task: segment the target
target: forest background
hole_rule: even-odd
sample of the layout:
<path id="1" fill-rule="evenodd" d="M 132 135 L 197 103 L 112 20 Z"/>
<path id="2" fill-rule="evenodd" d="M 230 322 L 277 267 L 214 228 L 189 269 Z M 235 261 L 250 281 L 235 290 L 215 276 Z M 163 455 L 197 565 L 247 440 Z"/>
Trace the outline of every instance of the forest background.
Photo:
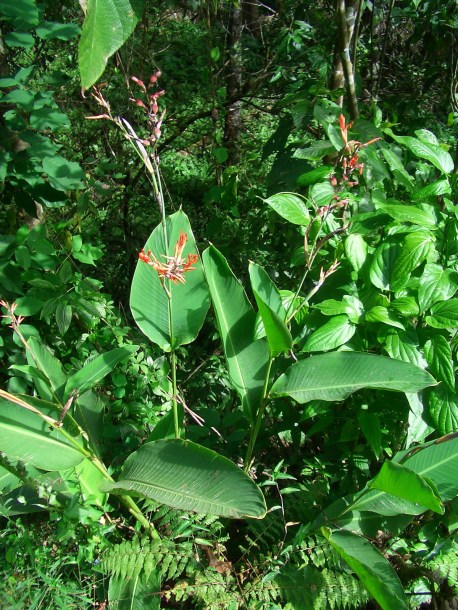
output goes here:
<path id="1" fill-rule="evenodd" d="M 456 388 L 458 309 L 458 216 L 456 212 L 458 153 L 458 10 L 455 0 L 209 1 L 80 0 L 68 2 L 17 0 L 0 4 L 0 219 L 1 333 L 0 448 L 2 608 L 384 608 L 456 608 L 458 575 L 458 396 Z"/>

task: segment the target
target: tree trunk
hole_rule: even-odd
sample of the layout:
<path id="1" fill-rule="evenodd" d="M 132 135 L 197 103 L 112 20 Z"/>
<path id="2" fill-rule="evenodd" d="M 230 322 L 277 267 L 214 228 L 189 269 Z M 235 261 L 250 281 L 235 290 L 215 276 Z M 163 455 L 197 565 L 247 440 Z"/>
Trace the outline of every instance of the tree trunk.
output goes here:
<path id="1" fill-rule="evenodd" d="M 232 5 L 229 23 L 229 28 L 227 40 L 228 64 L 228 71 L 226 79 L 227 93 L 227 98 L 236 100 L 228 108 L 225 120 L 224 140 L 224 144 L 228 151 L 228 158 L 227 163 L 230 165 L 237 165 L 240 159 L 240 153 L 239 146 L 242 127 L 241 110 L 241 101 L 238 99 L 240 95 L 242 87 L 242 69 L 241 46 L 241 38 L 243 26 L 243 19 L 242 8 Z"/>

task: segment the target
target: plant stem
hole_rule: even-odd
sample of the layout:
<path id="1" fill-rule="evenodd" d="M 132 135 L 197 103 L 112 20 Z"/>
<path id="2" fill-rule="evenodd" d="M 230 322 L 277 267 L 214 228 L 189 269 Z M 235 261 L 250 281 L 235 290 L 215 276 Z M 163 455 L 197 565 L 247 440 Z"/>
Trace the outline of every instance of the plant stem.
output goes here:
<path id="1" fill-rule="evenodd" d="M 264 382 L 262 398 L 256 418 L 255 425 L 252 427 L 246 455 L 244 463 L 244 471 L 248 472 L 250 465 L 254 448 L 260 428 L 265 409 L 268 402 L 268 387 L 273 358 L 270 356 L 267 368 L 266 375 Z"/>
<path id="2" fill-rule="evenodd" d="M 175 438 L 180 438 L 180 428 L 178 418 L 177 395 L 176 369 L 176 357 L 175 350 L 172 348 L 171 355 L 172 383 L 172 406 L 173 410 L 174 424 Z"/>

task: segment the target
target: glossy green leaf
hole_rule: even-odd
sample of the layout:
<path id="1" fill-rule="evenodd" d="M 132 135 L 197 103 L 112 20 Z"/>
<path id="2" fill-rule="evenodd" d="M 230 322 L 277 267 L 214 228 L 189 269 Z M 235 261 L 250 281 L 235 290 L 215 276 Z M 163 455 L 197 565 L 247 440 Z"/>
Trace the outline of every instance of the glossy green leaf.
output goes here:
<path id="1" fill-rule="evenodd" d="M 413 471 L 431 480 L 437 488 L 443 502 L 453 499 L 458 493 L 458 436 L 454 433 L 426 444 L 398 453 L 392 460 L 404 464 Z"/>
<path id="2" fill-rule="evenodd" d="M 407 332 L 391 331 L 391 330 L 386 334 L 385 344 L 385 348 L 390 357 L 396 359 L 411 363 L 421 368 L 426 368 L 427 364 L 419 348 L 418 340 L 414 332 Z"/>
<path id="3" fill-rule="evenodd" d="M 389 290 L 390 288 L 391 274 L 396 260 L 400 252 L 400 245 L 397 241 L 387 238 L 376 250 L 370 269 L 370 279 L 373 285 L 382 290 Z"/>
<path id="4" fill-rule="evenodd" d="M 370 412 L 366 410 L 361 410 L 358 416 L 358 419 L 361 429 L 377 459 L 380 459 L 383 451 L 382 444 L 382 436 L 379 415 L 376 413 Z"/>
<path id="5" fill-rule="evenodd" d="M 385 307 L 381 306 L 375 306 L 366 313 L 365 318 L 366 322 L 378 322 L 404 330 L 404 326 L 392 312 Z"/>
<path id="6" fill-rule="evenodd" d="M 28 341 L 30 351 L 27 352 L 27 359 L 30 365 L 36 365 L 46 378 L 48 383 L 39 382 L 41 380 L 35 380 L 35 384 L 40 395 L 44 399 L 55 403 L 56 399 L 63 402 L 63 389 L 67 379 L 61 363 L 51 352 L 46 346 L 42 345 L 41 341 L 35 337 L 31 337 Z"/>
<path id="7" fill-rule="evenodd" d="M 415 297 L 405 296 L 403 297 L 399 297 L 390 303 L 391 308 L 401 315 L 409 318 L 418 316 L 419 312 L 419 307 Z"/>
<path id="8" fill-rule="evenodd" d="M 371 595 L 380 605 L 383 610 L 408 610 L 407 602 L 401 582 L 394 569 L 385 557 L 366 539 L 347 531 L 333 531 L 326 536 L 333 547 L 358 576 Z"/>
<path id="9" fill-rule="evenodd" d="M 361 319 L 364 312 L 364 306 L 358 298 L 350 295 L 344 295 L 341 302 L 334 299 L 328 299 L 313 306 L 315 308 L 320 310 L 323 315 L 330 316 L 336 316 L 340 314 L 346 314 L 351 322 L 358 323 Z"/>
<path id="10" fill-rule="evenodd" d="M 91 504 L 103 508 L 106 502 L 108 496 L 107 493 L 101 492 L 99 488 L 100 485 L 105 479 L 104 475 L 96 468 L 91 460 L 85 458 L 75 469 L 75 473 L 78 479 L 85 504 Z"/>
<path id="11" fill-rule="evenodd" d="M 451 348 L 449 341 L 442 335 L 434 335 L 424 344 L 424 350 L 425 356 L 432 373 L 439 381 L 443 381 L 453 394 L 455 391 L 455 375 L 454 366 Z"/>
<path id="12" fill-rule="evenodd" d="M 400 159 L 396 154 L 396 153 L 384 145 L 381 150 L 383 155 L 389 166 L 393 174 L 397 181 L 410 191 L 413 187 L 414 180 L 408 173 L 405 169 Z"/>
<path id="13" fill-rule="evenodd" d="M 414 392 L 434 384 L 434 379 L 425 371 L 413 365 L 381 356 L 366 353 L 348 352 L 337 352 L 328 354 L 313 356 L 292 365 L 277 380 L 274 384 L 271 391 L 272 396 L 289 396 L 301 404 L 316 399 L 331 401 L 341 401 L 354 392 L 362 388 L 369 388 L 408 392 Z"/>
<path id="14" fill-rule="evenodd" d="M 113 370 L 116 365 L 126 359 L 138 350 L 138 346 L 132 345 L 127 345 L 99 355 L 93 359 L 70 377 L 66 383 L 64 395 L 66 400 L 70 395 L 72 391 L 76 389 L 78 394 L 82 395 L 88 390 L 92 388 L 104 378 L 109 373 Z"/>
<path id="15" fill-rule="evenodd" d="M 283 306 L 281 296 L 276 286 L 269 276 L 262 267 L 250 262 L 249 271 L 251 285 L 263 323 L 270 350 L 271 356 L 275 356 L 292 348 L 292 339 L 291 334 L 285 323 L 286 316 L 286 312 Z"/>
<path id="16" fill-rule="evenodd" d="M 38 415 L 24 408 L 0 397 L 0 451 L 4 453 L 10 461 L 20 460 L 37 468 L 48 471 L 65 470 L 80 463 L 84 459 L 84 455 L 69 442 L 61 430 L 49 430 L 49 424 Z M 44 414 L 49 415 L 49 407 Z"/>
<path id="17" fill-rule="evenodd" d="M 148 498 L 177 509 L 234 518 L 263 518 L 266 512 L 266 507 L 263 495 L 254 482 L 247 475 L 228 459 L 208 449 L 191 442 L 179 439 L 169 439 L 146 443 L 126 460 L 119 481 L 103 484 L 104 490 L 116 493 L 122 493 Z"/>
<path id="18" fill-rule="evenodd" d="M 409 501 L 418 504 L 426 509 L 431 510 L 439 514 L 443 514 L 444 510 L 437 492 L 434 486 L 428 482 L 425 478 L 403 465 L 388 461 L 383 464 L 379 473 L 369 484 L 369 488 L 379 490 L 392 495 Z"/>
<path id="19" fill-rule="evenodd" d="M 412 272 L 422 263 L 429 260 L 435 254 L 434 242 L 431 235 L 426 232 L 419 231 L 409 234 L 405 237 L 401 245 L 401 250 L 393 266 L 391 277 L 392 290 L 398 290 L 406 284 Z"/>
<path id="20" fill-rule="evenodd" d="M 84 188 L 84 182 L 85 176 L 81 167 L 78 163 L 69 161 L 59 155 L 55 155 L 52 157 L 43 159 L 43 169 L 48 175 L 49 182 L 53 188 L 59 191 L 65 191 L 75 189 L 80 189 Z"/>
<path id="21" fill-rule="evenodd" d="M 269 349 L 266 339 L 254 340 L 256 316 L 241 285 L 235 277 L 222 254 L 212 246 L 202 254 L 207 279 L 218 323 L 219 330 L 227 362 L 230 380 L 241 399 L 245 415 L 253 422 L 261 402 L 269 355 Z"/>
<path id="22" fill-rule="evenodd" d="M 65 334 L 70 326 L 72 318 L 72 307 L 68 303 L 60 302 L 57 305 L 55 314 L 56 322 L 58 328 L 61 336 L 65 335 Z"/>
<path id="23" fill-rule="evenodd" d="M 350 263 L 355 271 L 360 271 L 366 260 L 368 247 L 362 235 L 355 233 L 351 233 L 346 239 L 344 245 L 346 255 Z"/>
<path id="24" fill-rule="evenodd" d="M 416 138 L 408 136 L 396 136 L 389 128 L 384 131 L 389 134 L 397 142 L 405 145 L 418 157 L 429 161 L 443 173 L 447 174 L 453 172 L 454 166 L 453 160 L 450 154 L 440 147 L 440 146 L 422 141 Z"/>
<path id="25" fill-rule="evenodd" d="M 429 213 L 424 210 L 412 205 L 384 204 L 379 206 L 382 211 L 390 215 L 391 217 L 399 222 L 409 222 L 413 224 L 428 228 L 434 228 L 436 225 L 436 219 L 433 213 Z"/>
<path id="26" fill-rule="evenodd" d="M 4 34 L 4 40 L 6 45 L 12 48 L 21 48 L 29 50 L 34 46 L 35 40 L 33 36 L 28 32 L 21 32 L 15 31 Z"/>
<path id="27" fill-rule="evenodd" d="M 423 442 L 425 438 L 431 434 L 433 430 L 426 421 L 426 410 L 424 402 L 423 392 L 418 392 L 416 393 L 406 393 L 406 397 L 409 403 L 409 410 L 407 434 L 405 444 L 407 448 L 411 447 L 414 443 L 418 443 Z"/>
<path id="28" fill-rule="evenodd" d="M 33 26 L 39 24 L 39 15 L 35 0 L 16 0 L 13 2 L 2 2 L 1 11 L 2 17 L 12 22 L 16 28 L 23 28 L 28 29 L 28 26 Z"/>
<path id="29" fill-rule="evenodd" d="M 444 269 L 439 265 L 433 263 L 425 264 L 423 273 L 420 279 L 418 294 L 418 300 L 421 312 L 427 310 L 430 306 L 439 301 L 448 301 L 455 293 L 458 289 L 458 272 L 448 269 Z"/>
<path id="30" fill-rule="evenodd" d="M 56 39 L 67 41 L 75 38 L 79 35 L 81 31 L 78 25 L 71 23 L 49 22 L 41 22 L 39 26 L 36 29 L 37 36 L 45 40 Z"/>
<path id="31" fill-rule="evenodd" d="M 267 204 L 279 214 L 283 218 L 294 224 L 306 226 L 310 223 L 310 214 L 304 199 L 292 193 L 278 193 L 264 200 Z"/>
<path id="32" fill-rule="evenodd" d="M 413 193 L 413 199 L 417 201 L 418 199 L 419 201 L 433 197 L 437 197 L 442 195 L 451 193 L 451 187 L 449 181 L 446 179 L 440 180 L 433 183 L 429 184 Z"/>
<path id="33" fill-rule="evenodd" d="M 314 160 L 321 159 L 327 155 L 335 153 L 335 148 L 331 142 L 327 141 L 317 141 L 312 143 L 309 147 L 296 150 L 294 154 L 294 158 L 308 160 Z"/>
<path id="34" fill-rule="evenodd" d="M 332 318 L 322 326 L 312 333 L 304 345 L 303 350 L 307 352 L 326 351 L 337 348 L 346 343 L 352 338 L 356 331 L 355 325 L 350 322 L 349 318 L 345 315 L 340 315 Z"/>
<path id="35" fill-rule="evenodd" d="M 328 205 L 332 202 L 335 194 L 334 188 L 329 181 L 324 182 L 313 185 L 310 191 L 309 195 L 312 200 L 316 206 L 320 207 Z"/>
<path id="36" fill-rule="evenodd" d="M 103 73 L 108 60 L 125 42 L 132 33 L 142 14 L 144 4 L 144 0 L 87 0 L 85 17 L 79 44 L 78 62 L 82 85 L 83 89 L 89 89 L 100 77 Z"/>
<path id="37" fill-rule="evenodd" d="M 297 180 L 297 184 L 300 186 L 306 186 L 315 184 L 315 183 L 323 181 L 325 178 L 329 178 L 335 171 L 333 167 L 329 166 L 322 166 L 300 175 Z"/>
<path id="38" fill-rule="evenodd" d="M 437 303 L 431 307 L 430 311 L 431 315 L 425 317 L 426 323 L 435 328 L 441 329 L 458 328 L 458 299 L 454 298 L 447 301 Z"/>
<path id="39" fill-rule="evenodd" d="M 185 273 L 185 284 L 179 283 L 175 285 L 166 280 L 171 297 L 170 301 L 155 269 L 139 260 L 131 283 L 130 305 L 134 319 L 141 330 L 149 339 L 166 351 L 191 342 L 196 338 L 204 322 L 210 303 L 207 285 L 204 276 L 201 263 L 199 259 L 193 266 L 194 270 Z M 163 225 L 159 225 L 154 229 L 144 247 L 145 252 L 151 251 L 163 263 L 166 256 L 173 256 L 181 231 L 189 237 L 183 251 L 182 258 L 186 259 L 189 254 L 197 254 L 198 252 L 187 216 L 180 210 L 166 219 L 166 240 Z"/>
<path id="40" fill-rule="evenodd" d="M 436 388 L 432 388 L 427 397 L 430 417 L 435 428 L 439 434 L 447 434 L 453 432 L 458 431 L 458 397 L 455 391 L 451 391 L 448 387 L 441 385 Z"/>
<path id="41" fill-rule="evenodd" d="M 73 184 L 78 180 L 82 179 L 84 175 L 78 163 L 69 161 L 57 155 L 54 157 L 45 157 L 43 160 L 43 168 L 53 182 L 52 185 L 59 184 L 54 187 L 58 190 L 67 190 L 67 184 L 69 188 L 73 188 Z M 70 127 L 70 121 L 67 115 L 56 108 L 43 107 L 34 109 L 30 115 L 30 125 L 35 129 L 41 131 L 48 130 L 55 131 L 64 128 Z M 77 171 L 79 176 L 74 177 Z"/>

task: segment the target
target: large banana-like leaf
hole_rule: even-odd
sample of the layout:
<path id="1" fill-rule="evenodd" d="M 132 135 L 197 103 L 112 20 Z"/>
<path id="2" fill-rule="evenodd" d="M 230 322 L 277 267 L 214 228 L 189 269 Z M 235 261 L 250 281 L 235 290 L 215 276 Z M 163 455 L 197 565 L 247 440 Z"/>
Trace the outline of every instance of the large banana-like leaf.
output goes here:
<path id="1" fill-rule="evenodd" d="M 38 338 L 32 336 L 28 340 L 28 345 L 30 349 L 26 353 L 29 365 L 36 365 L 41 372 L 46 376 L 48 383 L 43 382 L 38 378 L 34 378 L 34 382 L 41 397 L 45 400 L 55 401 L 57 399 L 63 402 L 63 391 L 66 381 L 66 376 L 61 363 L 41 342 Z"/>
<path id="2" fill-rule="evenodd" d="M 348 531 L 333 531 L 325 534 L 331 545 L 355 572 L 369 592 L 376 600 L 384 610 L 407 610 L 407 602 L 401 581 L 388 560 L 366 539 Z"/>
<path id="3" fill-rule="evenodd" d="M 208 449 L 191 442 L 180 439 L 164 439 L 144 444 L 126 460 L 120 479 L 115 482 L 103 482 L 101 489 L 115 493 L 144 497 L 178 509 L 235 518 L 263 518 L 266 512 L 265 500 L 259 488 L 247 475 L 228 459 Z"/>
<path id="4" fill-rule="evenodd" d="M 99 355 L 85 365 L 70 377 L 67 382 L 65 388 L 65 398 L 67 400 L 73 390 L 77 390 L 78 394 L 82 394 L 92 388 L 104 378 L 107 374 L 111 372 L 118 363 L 123 361 L 138 350 L 138 346 L 130 345 L 114 349 L 108 352 Z"/>
<path id="5" fill-rule="evenodd" d="M 264 269 L 260 266 L 250 262 L 249 270 L 251 285 L 262 320 L 270 350 L 271 355 L 274 357 L 292 348 L 292 337 L 285 323 L 286 317 L 286 312 L 283 305 L 281 296 L 276 286 Z"/>
<path id="6" fill-rule="evenodd" d="M 191 342 L 196 338 L 205 319 L 210 303 L 207 286 L 204 277 L 200 260 L 193 265 L 194 269 L 185 274 L 185 284 L 174 285 L 166 280 L 171 296 L 170 300 L 156 272 L 151 266 L 139 261 L 132 281 L 130 303 L 133 316 L 138 326 L 147 337 L 166 351 Z M 167 218 L 165 233 L 162 223 L 155 228 L 144 247 L 145 252 L 151 251 L 161 263 L 166 263 L 166 256 L 172 257 L 181 231 L 187 235 L 188 239 L 181 257 L 186 258 L 188 254 L 198 254 L 188 217 L 181 210 Z"/>
<path id="7" fill-rule="evenodd" d="M 12 461 L 20 460 L 37 468 L 48 471 L 65 470 L 80 463 L 84 459 L 84 455 L 66 438 L 61 430 L 55 429 L 50 431 L 48 423 L 37 414 L 0 397 L 0 450 Z M 42 406 L 41 412 L 46 411 L 46 405 Z M 34 403 L 35 407 L 40 402 L 35 399 Z M 49 413 L 48 409 L 45 414 Z"/>
<path id="8" fill-rule="evenodd" d="M 290 366 L 284 374 L 279 377 L 272 387 L 271 396 L 289 396 L 301 404 L 316 399 L 328 401 L 341 401 L 357 390 L 364 388 L 382 389 L 406 392 L 416 392 L 426 387 L 436 383 L 431 375 L 417 366 L 387 357 L 365 353 L 349 352 L 335 352 L 308 358 Z"/>
<path id="9" fill-rule="evenodd" d="M 203 254 L 203 260 L 208 283 L 228 366 L 229 375 L 232 383 L 241 398 L 245 414 L 253 422 L 261 402 L 263 389 L 269 358 L 269 348 L 265 339 L 254 340 L 256 316 L 241 285 L 232 273 L 225 258 L 215 247 L 211 246 Z"/>

